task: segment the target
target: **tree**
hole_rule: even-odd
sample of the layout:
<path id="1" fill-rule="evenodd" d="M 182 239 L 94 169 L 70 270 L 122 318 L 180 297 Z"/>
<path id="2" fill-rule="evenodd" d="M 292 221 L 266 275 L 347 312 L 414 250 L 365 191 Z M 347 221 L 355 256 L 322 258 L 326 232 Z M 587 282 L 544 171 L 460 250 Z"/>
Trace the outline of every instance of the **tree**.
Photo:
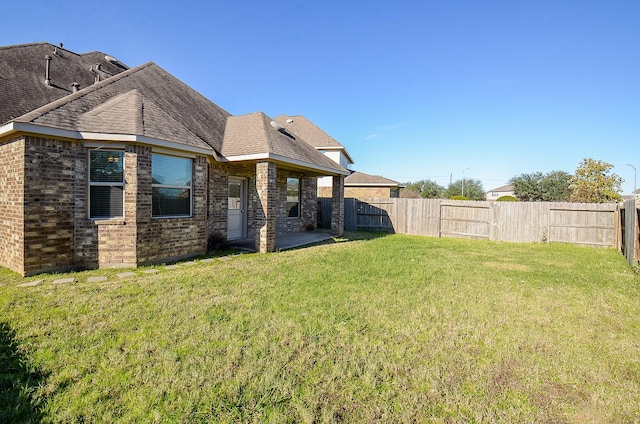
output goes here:
<path id="1" fill-rule="evenodd" d="M 482 184 L 479 180 L 471 179 L 464 179 L 464 197 L 470 200 L 484 200 L 486 199 L 484 190 Z M 463 180 L 458 180 L 453 183 L 449 185 L 444 194 L 445 198 L 451 198 L 454 196 L 462 196 L 462 186 Z"/>
<path id="2" fill-rule="evenodd" d="M 514 187 L 514 193 L 516 197 L 522 201 L 568 201 L 570 198 L 570 193 L 569 182 L 571 175 L 563 171 L 553 171 L 546 174 L 539 172 L 528 174 L 522 174 L 511 179 L 510 182 Z"/>
<path id="3" fill-rule="evenodd" d="M 570 201 L 571 191 L 569 183 L 571 176 L 569 173 L 562 171 L 552 171 L 543 176 L 542 183 L 542 189 L 543 193 L 542 200 L 545 201 L 553 202 Z"/>
<path id="4" fill-rule="evenodd" d="M 621 191 L 621 186 L 623 179 L 614 173 L 610 173 L 613 165 L 599 160 L 595 160 L 591 158 L 585 158 L 580 163 L 569 183 L 571 190 L 571 201 L 575 202 L 596 203 L 602 203 L 618 201 L 622 200 Z"/>
<path id="5" fill-rule="evenodd" d="M 523 201 L 538 201 L 542 200 L 542 183 L 543 175 L 540 171 L 535 173 L 523 174 L 519 176 L 511 178 L 509 182 L 514 188 L 514 196 Z"/>
<path id="6" fill-rule="evenodd" d="M 422 198 L 443 198 L 445 189 L 441 186 L 435 182 L 427 179 L 428 180 L 420 180 L 416 182 L 406 184 L 406 188 L 401 191 L 401 193 L 409 188 L 409 191 L 406 196 L 401 197 L 410 197 L 416 192 L 418 192 Z"/>
<path id="7" fill-rule="evenodd" d="M 420 191 L 416 188 L 412 186 L 409 185 L 413 183 L 407 183 L 405 188 L 403 188 L 400 192 L 400 198 L 420 198 L 422 197 Z"/>

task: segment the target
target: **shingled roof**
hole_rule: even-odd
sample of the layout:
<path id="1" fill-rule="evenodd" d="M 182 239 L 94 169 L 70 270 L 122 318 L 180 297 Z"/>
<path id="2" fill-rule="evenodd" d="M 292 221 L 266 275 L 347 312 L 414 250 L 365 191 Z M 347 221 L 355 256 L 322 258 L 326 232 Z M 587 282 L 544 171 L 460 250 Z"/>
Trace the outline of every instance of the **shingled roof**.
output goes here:
<path id="1" fill-rule="evenodd" d="M 68 131 L 141 136 L 174 143 L 199 149 L 220 151 L 226 119 L 230 114 L 152 62 L 126 71 L 18 117 L 14 121 L 39 125 Z"/>
<path id="2" fill-rule="evenodd" d="M 270 159 L 320 175 L 347 175 L 349 171 L 325 156 L 300 137 L 278 129 L 271 125 L 272 120 L 261 112 L 235 117 L 157 65 L 152 62 L 130 69 L 99 52 L 79 55 L 47 43 L 0 47 L 0 123 L 0 129 L 4 135 L 19 131 L 81 139 L 144 143 L 210 154 L 220 161 Z M 51 56 L 51 84 L 45 84 L 45 55 Z M 78 82 L 81 88 L 74 93 L 70 86 L 72 82 Z M 96 76 L 103 74 L 104 78 L 96 82 Z M 98 72 L 95 63 L 102 63 Z"/>
<path id="3" fill-rule="evenodd" d="M 2 102 L 0 102 L 0 125 L 26 113 L 63 97 L 73 92 L 72 83 L 78 83 L 80 88 L 85 88 L 93 84 L 97 79 L 102 80 L 124 71 L 129 68 L 122 63 L 107 60 L 107 54 L 97 51 L 80 54 L 75 53 L 61 47 L 42 42 L 37 43 L 0 47 L 0 93 L 2 93 Z M 46 64 L 45 56 L 50 57 L 50 85 L 45 84 Z"/>
<path id="4" fill-rule="evenodd" d="M 258 159 L 264 159 L 268 158 L 285 162 L 299 166 L 303 168 L 345 175 L 349 174 L 347 170 L 321 153 L 300 137 L 283 130 L 279 130 L 277 125 L 272 124 L 273 120 L 260 111 L 250 114 L 238 116 L 230 116 L 228 119 L 221 153 L 230 161 Z"/>
<path id="5" fill-rule="evenodd" d="M 354 162 L 344 146 L 312 122 L 305 117 L 300 115 L 296 115 L 290 116 L 282 114 L 275 118 L 274 120 L 285 127 L 288 132 L 301 137 L 312 146 L 319 150 L 342 150 L 352 164 Z"/>
<path id="6" fill-rule="evenodd" d="M 403 185 L 396 181 L 388 179 L 384 177 L 375 175 L 371 175 L 357 171 L 346 177 L 344 182 L 346 186 L 384 186 L 399 187 L 403 187 Z"/>

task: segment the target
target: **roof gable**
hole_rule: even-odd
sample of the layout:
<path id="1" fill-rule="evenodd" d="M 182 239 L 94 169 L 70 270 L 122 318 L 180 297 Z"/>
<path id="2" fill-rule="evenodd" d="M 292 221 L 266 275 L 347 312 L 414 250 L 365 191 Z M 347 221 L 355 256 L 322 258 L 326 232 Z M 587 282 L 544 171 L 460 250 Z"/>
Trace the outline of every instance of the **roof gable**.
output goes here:
<path id="1" fill-rule="evenodd" d="M 344 146 L 316 125 L 305 117 L 300 115 L 290 116 L 282 114 L 275 118 L 274 120 L 285 127 L 289 133 L 302 137 L 308 143 L 316 149 L 337 150 L 342 150 L 350 163 L 353 164 L 353 160 Z"/>
<path id="2" fill-rule="evenodd" d="M 18 122 L 25 122 L 74 131 L 100 132 L 110 134 L 125 134 L 142 135 L 188 146 L 217 150 L 221 148 L 225 124 L 228 113 L 156 65 L 150 62 L 122 73 L 82 90 L 64 97 L 15 119 Z"/>
<path id="3" fill-rule="evenodd" d="M 347 170 L 321 153 L 301 138 L 284 131 L 279 131 L 276 125 L 271 124 L 272 120 L 262 112 L 256 112 L 250 114 L 238 116 L 232 116 L 228 118 L 223 143 L 222 154 L 231 160 L 263 156 L 312 168 L 327 170 L 340 174 L 347 174 Z"/>

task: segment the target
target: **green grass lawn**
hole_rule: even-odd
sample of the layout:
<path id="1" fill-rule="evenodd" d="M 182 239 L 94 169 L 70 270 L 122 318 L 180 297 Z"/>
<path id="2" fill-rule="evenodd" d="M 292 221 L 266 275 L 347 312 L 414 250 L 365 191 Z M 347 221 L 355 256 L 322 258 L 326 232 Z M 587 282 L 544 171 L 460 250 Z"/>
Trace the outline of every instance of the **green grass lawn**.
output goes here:
<path id="1" fill-rule="evenodd" d="M 28 280 L 0 270 L 0 421 L 91 422 L 444 422 L 590 423 L 635 422 L 640 421 L 640 279 L 615 250 L 551 244 L 517 244 L 394 235 L 367 240 L 332 244 L 264 255 L 240 255 L 227 260 L 163 271 L 122 281 L 112 274 L 107 282 L 88 283 L 86 277 L 105 273 L 96 271 L 73 274 L 78 283 L 53 286 L 50 281 L 63 276 L 46 275 L 42 284 L 32 287 L 15 287 Z"/>

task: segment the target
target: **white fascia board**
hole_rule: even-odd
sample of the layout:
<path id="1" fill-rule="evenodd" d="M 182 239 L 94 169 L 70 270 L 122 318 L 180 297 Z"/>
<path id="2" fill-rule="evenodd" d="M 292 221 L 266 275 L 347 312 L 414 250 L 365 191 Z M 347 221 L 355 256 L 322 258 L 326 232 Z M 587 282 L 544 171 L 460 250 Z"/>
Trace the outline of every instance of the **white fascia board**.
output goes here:
<path id="1" fill-rule="evenodd" d="M 232 156 L 225 157 L 229 162 L 233 162 L 257 160 L 273 160 L 273 161 L 285 163 L 317 171 L 327 172 L 327 175 L 350 175 L 350 172 L 346 169 L 343 171 L 307 162 L 302 161 L 271 153 L 259 153 L 255 154 Z"/>
<path id="2" fill-rule="evenodd" d="M 14 132 L 19 132 L 34 133 L 39 135 L 43 135 L 80 140 L 110 141 L 115 142 L 140 143 L 176 150 L 186 151 L 206 155 L 214 155 L 213 149 L 190 146 L 169 141 L 144 136 L 128 134 L 114 134 L 67 130 L 39 125 L 31 123 L 12 122 L 0 128 L 0 136 L 8 135 Z"/>

